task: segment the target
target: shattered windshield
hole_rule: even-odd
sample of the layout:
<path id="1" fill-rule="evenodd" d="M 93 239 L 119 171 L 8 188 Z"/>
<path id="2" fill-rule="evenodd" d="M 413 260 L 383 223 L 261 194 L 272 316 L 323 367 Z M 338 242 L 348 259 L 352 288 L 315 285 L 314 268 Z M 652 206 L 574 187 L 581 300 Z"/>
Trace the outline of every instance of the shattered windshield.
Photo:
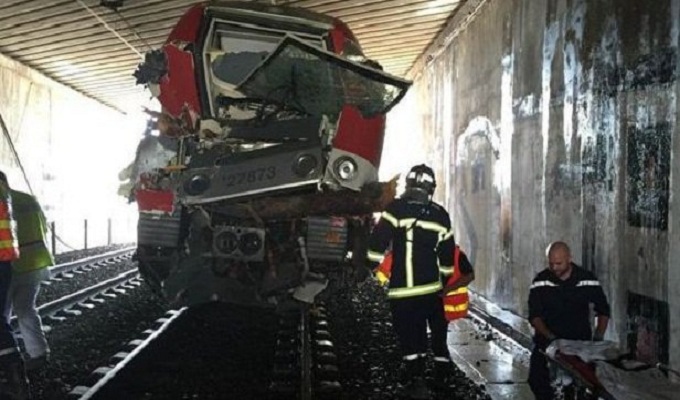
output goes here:
<path id="1" fill-rule="evenodd" d="M 220 50 L 212 52 L 210 61 L 212 71 L 215 77 L 229 84 L 236 85 L 245 79 L 251 71 L 255 69 L 276 47 L 280 41 L 282 35 L 262 32 L 248 32 L 241 30 L 232 29 L 228 31 L 218 31 L 215 39 L 216 43 L 212 47 Z"/>
<path id="2" fill-rule="evenodd" d="M 286 36 L 277 47 L 238 87 L 239 91 L 249 97 L 264 99 L 286 105 L 312 115 L 338 115 L 344 105 L 353 105 L 367 118 L 386 113 L 401 99 L 410 83 L 377 70 L 352 62 L 333 54 L 310 45 L 295 37 Z"/>
<path id="3" fill-rule="evenodd" d="M 212 37 L 212 42 L 208 48 L 207 57 L 213 77 L 223 84 L 225 83 L 231 86 L 235 86 L 241 82 L 276 49 L 286 33 L 281 31 L 249 28 L 227 23 L 218 23 L 215 28 L 215 32 Z M 316 46 L 321 46 L 321 39 L 306 35 L 303 39 Z"/>

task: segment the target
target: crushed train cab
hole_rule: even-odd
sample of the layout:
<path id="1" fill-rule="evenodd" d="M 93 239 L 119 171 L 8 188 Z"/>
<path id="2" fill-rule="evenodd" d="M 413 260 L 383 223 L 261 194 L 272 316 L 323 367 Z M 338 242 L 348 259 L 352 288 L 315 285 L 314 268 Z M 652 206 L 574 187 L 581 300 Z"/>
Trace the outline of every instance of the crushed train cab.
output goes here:
<path id="1" fill-rule="evenodd" d="M 145 84 L 162 105 L 162 112 L 154 113 L 157 135 L 148 134 L 141 141 L 130 173 L 131 183 L 130 198 L 137 202 L 139 211 L 137 256 L 142 276 L 175 305 L 187 305 L 216 300 L 241 303 L 270 302 L 302 284 L 316 268 L 330 271 L 363 264 L 361 238 L 368 232 L 371 213 L 380 209 L 394 197 L 395 182 L 378 182 L 386 113 L 403 97 L 410 83 L 382 72 L 378 64 L 366 59 L 350 29 L 339 20 L 305 10 L 247 2 L 214 1 L 196 4 L 183 15 L 160 50 L 150 51 L 134 73 L 139 84 Z M 352 254 L 353 263 L 345 263 Z"/>

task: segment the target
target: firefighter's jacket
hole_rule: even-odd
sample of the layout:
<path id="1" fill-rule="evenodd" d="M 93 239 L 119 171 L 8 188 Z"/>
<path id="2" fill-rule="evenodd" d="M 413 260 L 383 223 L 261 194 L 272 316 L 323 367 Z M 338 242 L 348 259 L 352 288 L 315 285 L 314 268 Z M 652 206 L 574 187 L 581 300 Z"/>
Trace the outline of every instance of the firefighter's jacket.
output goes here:
<path id="1" fill-rule="evenodd" d="M 368 259 L 374 270 L 383 259 L 385 252 L 391 244 L 393 260 L 389 282 L 388 297 L 394 299 L 425 295 L 439 292 L 442 288 L 441 275 L 447 277 L 453 273 L 453 258 L 455 243 L 448 212 L 435 202 L 423 203 L 401 198 L 392 202 L 382 214 L 369 239 Z"/>
<path id="2" fill-rule="evenodd" d="M 12 261 L 19 257 L 19 249 L 17 237 L 17 225 L 13 215 L 12 200 L 9 188 L 6 183 L 0 181 L 0 261 Z"/>
<path id="3" fill-rule="evenodd" d="M 13 262 L 13 268 L 16 273 L 21 273 L 28 272 L 45 268 L 54 264 L 53 258 L 45 242 L 47 229 L 44 215 L 38 202 L 32 195 L 17 191 L 11 190 L 13 209 L 18 227 L 17 231 L 21 257 Z"/>
<path id="4" fill-rule="evenodd" d="M 443 301 L 444 305 L 445 317 L 448 321 L 466 317 L 468 313 L 469 303 L 468 287 L 461 287 L 443 296 Z M 446 283 L 448 285 L 455 283 L 461 276 L 469 274 L 473 272 L 472 266 L 464 252 L 456 244 L 454 254 L 454 271 Z"/>

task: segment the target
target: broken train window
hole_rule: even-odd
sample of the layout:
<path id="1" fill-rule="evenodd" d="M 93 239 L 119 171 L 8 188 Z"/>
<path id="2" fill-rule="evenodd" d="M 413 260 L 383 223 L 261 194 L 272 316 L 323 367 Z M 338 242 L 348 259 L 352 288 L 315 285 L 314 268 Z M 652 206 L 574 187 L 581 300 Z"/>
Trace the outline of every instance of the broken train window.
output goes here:
<path id="1" fill-rule="evenodd" d="M 336 119 L 345 105 L 355 106 L 366 119 L 386 112 L 401 99 L 410 83 L 376 69 L 357 63 L 310 45 L 296 37 L 286 36 L 278 46 L 238 87 L 239 91 L 249 97 L 264 99 L 291 107 L 310 115 L 326 115 L 332 120 Z"/>
<path id="2" fill-rule="evenodd" d="M 216 110 L 218 102 L 218 97 L 225 97 L 240 98 L 245 97 L 236 88 L 248 75 L 264 61 L 271 52 L 275 50 L 287 32 L 263 27 L 215 21 L 212 25 L 204 49 L 204 57 L 207 88 L 210 94 L 211 107 Z M 323 42 L 321 37 L 303 33 L 296 33 L 299 37 L 314 46 L 322 46 Z"/>

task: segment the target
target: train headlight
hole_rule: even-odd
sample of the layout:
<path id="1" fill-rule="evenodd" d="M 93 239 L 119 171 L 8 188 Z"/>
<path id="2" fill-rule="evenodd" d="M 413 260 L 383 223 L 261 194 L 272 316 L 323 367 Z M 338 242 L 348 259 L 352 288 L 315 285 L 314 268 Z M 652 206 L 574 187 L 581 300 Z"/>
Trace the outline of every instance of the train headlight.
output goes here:
<path id="1" fill-rule="evenodd" d="M 207 190 L 210 186 L 210 181 L 209 177 L 203 174 L 196 174 L 189 179 L 184 182 L 184 189 L 187 194 L 195 196 L 201 194 Z"/>
<path id="2" fill-rule="evenodd" d="M 334 165 L 336 174 L 340 179 L 345 181 L 349 181 L 353 179 L 357 176 L 357 172 L 358 168 L 354 160 L 348 157 L 341 157 L 335 161 Z"/>
<path id="3" fill-rule="evenodd" d="M 318 160 L 314 155 L 308 154 L 301 154 L 297 159 L 293 167 L 293 171 L 297 176 L 302 177 L 306 177 L 312 175 L 316 169 L 318 165 Z"/>

